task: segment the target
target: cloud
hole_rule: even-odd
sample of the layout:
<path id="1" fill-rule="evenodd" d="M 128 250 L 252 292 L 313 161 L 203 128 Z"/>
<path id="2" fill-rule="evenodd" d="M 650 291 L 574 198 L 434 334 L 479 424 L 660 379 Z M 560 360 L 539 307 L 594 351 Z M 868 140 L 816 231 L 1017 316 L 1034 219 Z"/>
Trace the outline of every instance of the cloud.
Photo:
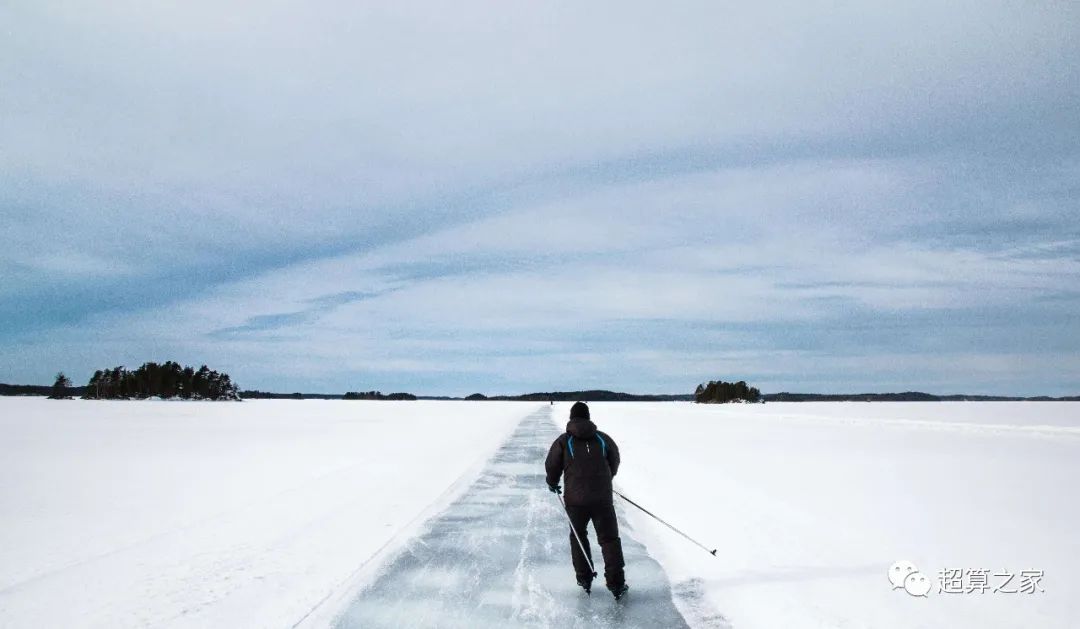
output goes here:
<path id="1" fill-rule="evenodd" d="M 894 217 L 849 239 L 844 228 L 877 205 L 906 199 L 912 177 L 904 163 L 849 164 L 828 162 L 684 176 L 652 182 L 615 185 L 515 210 L 359 252 L 304 262 L 224 285 L 187 303 L 88 324 L 109 340 L 118 328 L 139 344 L 181 347 L 202 357 L 215 356 L 259 381 L 315 384 L 333 382 L 337 388 L 404 388 L 421 383 L 440 393 L 462 393 L 476 389 L 508 391 L 561 386 L 639 386 L 654 391 L 683 389 L 686 383 L 736 372 L 774 389 L 838 388 L 874 380 L 888 388 L 920 382 L 934 390 L 963 378 L 949 373 L 947 356 L 967 356 L 963 372 L 974 390 L 989 390 L 982 377 L 1000 383 L 1000 371 L 970 368 L 974 346 L 989 357 L 987 365 L 1015 364 L 1031 372 L 1034 349 L 1058 356 L 1062 348 L 1080 346 L 1066 319 L 1080 270 L 1068 241 L 986 250 L 939 246 L 891 236 L 896 226 L 919 217 Z M 799 208 L 840 200 L 826 221 L 799 223 Z M 696 232 L 690 227 L 718 219 L 732 231 Z M 1041 375 L 1065 389 L 1060 361 Z M 744 201 L 763 196 L 760 213 L 743 215 Z M 587 246 L 591 238 L 615 230 L 619 236 Z M 874 177 L 852 177 L 852 172 L 878 172 Z M 861 182 L 857 196 L 848 184 L 854 178 Z M 782 190 L 770 202 L 769 183 Z"/>
<path id="2" fill-rule="evenodd" d="M 564 4 L 271 2 L 220 6 L 199 1 L 170 6 L 122 2 L 94 8 L 50 2 L 0 7 L 0 19 L 13 26 L 0 51 L 0 167 L 2 372 L 7 380 L 41 380 L 63 364 L 71 371 L 166 351 L 199 363 L 215 357 L 262 388 L 310 385 L 363 388 L 355 379 L 380 378 L 380 388 L 451 391 L 585 381 L 677 384 L 748 365 L 780 384 L 844 382 L 876 372 L 884 388 L 900 376 L 860 369 L 858 350 L 844 339 L 846 329 L 868 342 L 864 363 L 916 349 L 930 362 L 932 337 L 953 351 L 1010 347 L 1018 337 L 1045 349 L 1047 362 L 1017 361 L 1016 391 L 1072 368 L 1044 346 L 1074 347 L 1078 337 L 1057 320 L 1075 298 L 1080 123 L 1077 102 L 1080 15 L 1072 3 L 982 3 L 977 13 L 951 3 L 837 5 L 810 1 L 742 7 L 695 1 L 661 9 L 647 3 Z M 815 365 L 840 347 L 853 358 L 828 376 Z M 891 339 L 865 332 L 877 324 L 891 329 Z"/>

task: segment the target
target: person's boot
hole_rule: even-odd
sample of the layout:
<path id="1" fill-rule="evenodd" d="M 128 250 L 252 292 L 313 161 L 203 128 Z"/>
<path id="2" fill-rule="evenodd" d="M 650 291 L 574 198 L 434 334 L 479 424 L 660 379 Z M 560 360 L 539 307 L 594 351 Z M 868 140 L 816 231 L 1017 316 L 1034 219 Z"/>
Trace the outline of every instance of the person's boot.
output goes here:
<path id="1" fill-rule="evenodd" d="M 629 589 L 629 586 L 624 583 L 616 586 L 609 586 L 609 589 L 612 593 L 615 599 L 619 600 L 625 596 Z"/>
<path id="2" fill-rule="evenodd" d="M 592 578 L 587 578 L 577 577 L 577 584 L 583 588 L 586 594 L 591 595 L 591 588 Z"/>

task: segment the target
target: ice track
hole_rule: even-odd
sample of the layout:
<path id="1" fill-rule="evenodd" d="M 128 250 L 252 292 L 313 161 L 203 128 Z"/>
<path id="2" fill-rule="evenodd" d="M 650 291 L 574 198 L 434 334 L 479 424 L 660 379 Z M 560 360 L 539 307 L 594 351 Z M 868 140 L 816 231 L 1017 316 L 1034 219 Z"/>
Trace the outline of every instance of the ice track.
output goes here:
<path id="1" fill-rule="evenodd" d="M 424 533 L 407 543 L 405 551 L 389 562 L 369 586 L 359 592 L 338 616 L 333 626 L 340 628 L 419 627 L 589 627 L 687 627 L 672 600 L 670 584 L 660 565 L 646 554 L 644 547 L 630 537 L 620 510 L 620 523 L 630 594 L 617 603 L 604 588 L 602 561 L 591 526 L 589 534 L 600 575 L 589 598 L 575 583 L 569 559 L 569 529 L 556 497 L 547 491 L 543 476 L 543 460 L 556 432 L 547 407 L 524 418 L 486 466 L 478 480 L 457 501 L 427 523 Z"/>

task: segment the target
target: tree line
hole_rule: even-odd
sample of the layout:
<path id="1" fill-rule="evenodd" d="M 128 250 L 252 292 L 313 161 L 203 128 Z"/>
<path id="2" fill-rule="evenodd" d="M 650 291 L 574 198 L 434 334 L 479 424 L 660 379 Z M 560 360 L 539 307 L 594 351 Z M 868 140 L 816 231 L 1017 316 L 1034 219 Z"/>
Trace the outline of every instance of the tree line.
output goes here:
<path id="1" fill-rule="evenodd" d="M 499 395 L 489 396 L 479 393 L 475 393 L 464 398 L 467 401 L 545 401 L 575 402 L 579 401 L 592 402 L 617 401 L 690 401 L 691 395 L 677 395 L 635 394 L 603 390 L 584 390 L 582 391 L 567 391 L 539 392 L 516 395 Z"/>
<path id="2" fill-rule="evenodd" d="M 388 400 L 411 401 L 417 400 L 417 396 L 413 394 L 402 392 L 396 393 L 384 394 L 379 391 L 369 391 L 367 392 L 347 392 L 343 397 L 344 400 Z"/>
<path id="3" fill-rule="evenodd" d="M 122 366 L 96 371 L 87 385 L 83 399 L 143 399 L 154 397 L 200 400 L 239 400 L 238 389 L 228 374 L 209 369 L 205 364 L 197 369 L 171 361 L 160 364 L 149 361 L 133 371 Z"/>
<path id="4" fill-rule="evenodd" d="M 751 402 L 758 402 L 762 399 L 759 389 L 748 386 L 745 381 L 739 381 L 734 383 L 721 381 L 711 381 L 706 384 L 699 384 L 694 394 L 694 402 L 699 403 L 725 403 L 740 400 Z"/>

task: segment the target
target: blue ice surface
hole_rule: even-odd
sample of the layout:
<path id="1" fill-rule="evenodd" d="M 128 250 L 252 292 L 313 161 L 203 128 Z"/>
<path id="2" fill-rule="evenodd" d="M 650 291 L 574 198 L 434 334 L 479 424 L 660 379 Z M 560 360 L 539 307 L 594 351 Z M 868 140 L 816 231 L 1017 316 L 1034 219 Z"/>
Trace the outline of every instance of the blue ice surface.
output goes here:
<path id="1" fill-rule="evenodd" d="M 601 629 L 611 627 L 688 627 L 673 602 L 670 582 L 660 565 L 647 554 L 644 547 L 621 531 L 630 594 L 617 602 L 604 587 L 602 564 L 591 597 L 576 585 L 570 558 L 569 526 L 557 497 L 547 490 L 542 467 L 549 445 L 559 435 L 550 420 L 550 408 L 546 407 L 524 418 L 464 495 L 425 525 L 423 533 L 406 543 L 406 549 L 386 565 L 375 580 L 349 603 L 335 621 L 336 628 L 429 627 L 476 628 L 516 626 Z M 603 564 L 591 529 L 592 555 Z"/>

